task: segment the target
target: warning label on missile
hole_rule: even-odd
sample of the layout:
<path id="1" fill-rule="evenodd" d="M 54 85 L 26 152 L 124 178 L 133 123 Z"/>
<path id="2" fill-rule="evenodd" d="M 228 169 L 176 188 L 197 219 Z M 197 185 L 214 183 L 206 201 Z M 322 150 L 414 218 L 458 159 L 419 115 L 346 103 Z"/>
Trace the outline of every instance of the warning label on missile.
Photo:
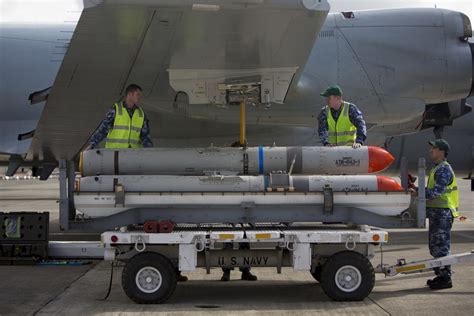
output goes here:
<path id="1" fill-rule="evenodd" d="M 359 159 L 355 159 L 352 157 L 344 157 L 341 159 L 339 159 L 335 161 L 337 166 L 340 167 L 349 167 L 360 166 L 361 160 Z"/>

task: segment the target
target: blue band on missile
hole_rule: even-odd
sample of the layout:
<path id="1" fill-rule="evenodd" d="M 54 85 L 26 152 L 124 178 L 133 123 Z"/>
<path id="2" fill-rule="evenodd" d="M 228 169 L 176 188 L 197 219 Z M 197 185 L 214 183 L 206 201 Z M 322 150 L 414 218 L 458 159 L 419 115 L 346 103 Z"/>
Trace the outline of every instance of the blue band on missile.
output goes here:
<path id="1" fill-rule="evenodd" d="M 259 174 L 263 174 L 264 169 L 263 152 L 263 147 L 261 146 L 260 145 L 258 150 L 259 152 Z"/>

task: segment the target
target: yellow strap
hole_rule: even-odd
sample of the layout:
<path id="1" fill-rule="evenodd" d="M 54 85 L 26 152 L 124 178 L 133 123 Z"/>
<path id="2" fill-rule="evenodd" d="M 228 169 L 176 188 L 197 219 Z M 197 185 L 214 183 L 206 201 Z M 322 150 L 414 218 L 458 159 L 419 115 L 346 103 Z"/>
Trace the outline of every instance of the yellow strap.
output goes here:
<path id="1" fill-rule="evenodd" d="M 344 132 L 328 132 L 328 135 L 331 136 L 352 136 L 357 133 L 355 132 L 357 131 L 348 131 Z"/>
<path id="2" fill-rule="evenodd" d="M 140 142 L 133 139 L 127 140 L 129 139 L 118 139 L 112 138 L 108 138 L 105 140 L 109 143 L 122 143 L 127 144 L 129 143 L 140 144 Z"/>

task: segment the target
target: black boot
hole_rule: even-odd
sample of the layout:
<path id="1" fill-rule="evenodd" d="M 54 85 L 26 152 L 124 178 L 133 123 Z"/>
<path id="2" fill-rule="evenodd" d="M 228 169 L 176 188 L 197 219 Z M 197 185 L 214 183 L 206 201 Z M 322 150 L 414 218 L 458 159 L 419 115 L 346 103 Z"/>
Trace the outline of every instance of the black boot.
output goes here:
<path id="1" fill-rule="evenodd" d="M 188 279 L 188 277 L 184 276 L 179 272 L 177 275 L 177 282 L 186 282 Z"/>
<path id="2" fill-rule="evenodd" d="M 246 270 L 242 271 L 241 279 L 243 280 L 252 281 L 256 281 L 258 279 L 257 276 L 253 275 L 249 270 Z"/>
<path id="3" fill-rule="evenodd" d="M 430 282 L 429 286 L 432 290 L 436 290 L 452 288 L 452 282 L 450 277 L 438 277 L 440 278 L 436 278 L 431 282 Z"/>
<path id="4" fill-rule="evenodd" d="M 440 276 L 436 276 L 435 278 L 427 280 L 426 284 L 429 286 L 432 286 L 430 285 L 438 282 L 439 282 Z"/>
<path id="5" fill-rule="evenodd" d="M 223 274 L 221 278 L 221 281 L 228 282 L 226 281 L 230 281 L 230 269 L 221 269 L 223 270 Z"/>

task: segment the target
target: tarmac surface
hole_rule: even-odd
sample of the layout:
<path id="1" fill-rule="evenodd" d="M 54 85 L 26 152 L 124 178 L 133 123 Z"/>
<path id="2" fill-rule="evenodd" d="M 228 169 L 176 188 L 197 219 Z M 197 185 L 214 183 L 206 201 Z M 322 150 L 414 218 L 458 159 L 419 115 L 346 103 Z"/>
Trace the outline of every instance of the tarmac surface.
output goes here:
<path id="1" fill-rule="evenodd" d="M 432 291 L 424 284 L 433 273 L 395 276 L 391 278 L 377 275 L 375 288 L 366 300 L 359 302 L 334 302 L 324 294 L 319 284 L 306 272 L 297 272 L 285 267 L 280 275 L 274 268 L 257 268 L 252 270 L 259 278 L 257 282 L 241 281 L 237 270 L 232 273 L 230 282 L 219 282 L 221 269 L 212 269 L 209 276 L 202 269 L 186 274 L 190 280 L 179 284 L 174 294 L 165 305 L 137 305 L 124 294 L 121 285 L 121 266 L 115 267 L 111 293 L 107 300 L 100 301 L 106 294 L 110 276 L 110 263 L 92 260 L 89 264 L 74 266 L 0 266 L 0 315 L 32 315 L 55 314 L 59 315 L 126 314 L 145 314 L 158 313 L 180 315 L 191 313 L 201 315 L 215 314 L 242 315 L 260 314 L 285 315 L 294 314 L 303 315 L 312 314 L 417 315 L 433 314 L 470 315 L 474 309 L 474 263 L 454 266 L 453 289 Z M 97 240 L 97 234 L 65 234 L 59 231 L 58 218 L 58 179 L 52 179 L 45 182 L 30 180 L 0 180 L 0 212 L 17 211 L 50 211 L 50 240 Z M 390 243 L 383 248 L 383 259 L 385 263 L 395 264 L 397 258 L 405 258 L 409 261 L 430 258 L 427 243 L 427 229 L 404 229 L 400 230 L 390 230 Z M 468 252 L 474 249 L 474 192 L 470 192 L 470 181 L 458 179 L 461 200 L 460 211 L 468 220 L 455 222 L 452 234 L 452 253 Z M 382 260 L 379 248 L 373 261 L 375 267 Z"/>

